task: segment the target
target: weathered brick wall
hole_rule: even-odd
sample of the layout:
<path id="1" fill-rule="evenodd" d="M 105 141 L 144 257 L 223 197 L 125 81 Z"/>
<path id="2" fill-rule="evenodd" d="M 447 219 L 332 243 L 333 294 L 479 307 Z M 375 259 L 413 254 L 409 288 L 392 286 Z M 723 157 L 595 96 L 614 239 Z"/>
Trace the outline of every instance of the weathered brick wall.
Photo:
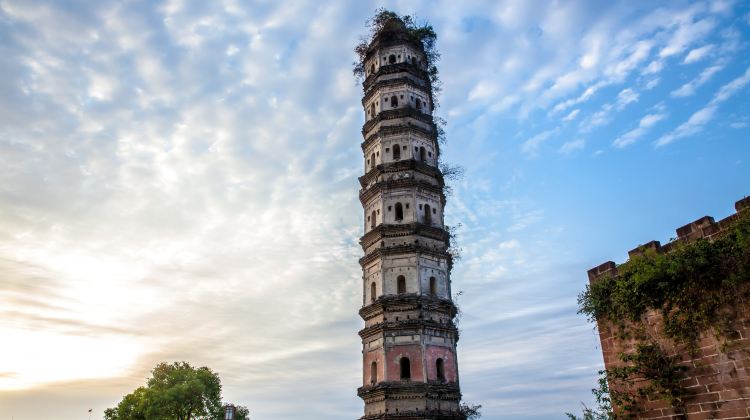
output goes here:
<path id="1" fill-rule="evenodd" d="M 652 310 L 643 315 L 639 323 L 625 323 L 625 331 L 644 335 L 658 344 L 667 356 L 677 356 L 680 364 L 686 368 L 681 385 L 690 393 L 685 406 L 688 419 L 750 419 L 750 302 L 744 302 L 741 308 L 737 308 L 739 315 L 736 326 L 737 334 L 730 340 L 715 336 L 711 330 L 701 333 L 697 345 L 697 350 L 693 354 L 684 346 L 677 345 L 664 334 L 661 312 Z M 651 241 L 628 252 L 631 258 L 647 249 L 654 249 L 660 252 L 669 252 L 678 242 L 691 242 L 701 238 L 713 239 L 737 219 L 736 213 L 718 222 L 707 216 L 677 229 L 677 239 L 663 246 L 657 241 Z M 624 365 L 620 358 L 621 353 L 633 353 L 638 342 L 634 337 L 627 338 L 610 322 L 599 321 L 598 326 L 605 367 L 609 369 Z M 641 419 L 677 419 L 686 417 L 678 414 L 666 401 L 641 398 L 636 402 L 641 410 L 637 417 Z M 595 282 L 604 276 L 617 275 L 617 265 L 610 261 L 588 271 L 589 282 Z M 750 196 L 734 204 L 738 213 L 750 210 Z M 624 391 L 611 382 L 610 389 Z M 635 384 L 636 389 L 646 383 Z"/>

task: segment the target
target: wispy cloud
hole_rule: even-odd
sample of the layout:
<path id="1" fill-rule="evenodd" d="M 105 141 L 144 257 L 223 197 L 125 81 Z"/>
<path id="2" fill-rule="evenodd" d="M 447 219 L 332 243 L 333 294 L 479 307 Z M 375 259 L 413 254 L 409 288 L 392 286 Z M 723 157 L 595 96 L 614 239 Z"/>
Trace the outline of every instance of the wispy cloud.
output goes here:
<path id="1" fill-rule="evenodd" d="M 670 95 L 674 97 L 687 97 L 695 94 L 696 89 L 708 82 L 715 74 L 722 70 L 723 67 L 719 65 L 714 65 L 704 69 L 698 77 L 686 83 L 679 88 L 671 92 Z"/>
<path id="2" fill-rule="evenodd" d="M 748 68 L 743 75 L 724 85 L 716 92 L 713 98 L 708 105 L 692 114 L 688 120 L 669 133 L 665 134 L 656 141 L 655 146 L 660 147 L 667 145 L 679 139 L 693 135 L 703 130 L 704 126 L 714 117 L 720 104 L 725 101 L 745 87 L 750 81 L 750 68 Z"/>
<path id="3" fill-rule="evenodd" d="M 666 114 L 662 112 L 648 114 L 641 118 L 637 127 L 614 140 L 612 145 L 618 148 L 623 148 L 635 142 L 649 132 L 652 126 L 666 118 Z"/>
<path id="4" fill-rule="evenodd" d="M 580 111 L 579 109 L 576 109 L 572 111 L 564 117 L 561 119 L 564 121 L 571 121 L 576 118 Z"/>
<path id="5" fill-rule="evenodd" d="M 575 139 L 577 140 L 572 140 L 564 143 L 559 149 L 559 153 L 566 155 L 572 154 L 573 152 L 581 150 L 585 147 L 585 141 L 582 139 Z"/>
<path id="6" fill-rule="evenodd" d="M 557 129 L 552 129 L 545 131 L 541 132 L 526 140 L 522 143 L 521 148 L 521 152 L 528 157 L 533 157 L 537 155 L 542 144 L 552 137 L 551 136 L 557 132 Z"/>
<path id="7" fill-rule="evenodd" d="M 691 45 L 706 36 L 715 28 L 717 23 L 714 18 L 706 18 L 681 24 L 673 34 L 667 44 L 659 53 L 660 58 L 664 58 L 679 54 Z"/>
<path id="8" fill-rule="evenodd" d="M 567 100 L 556 105 L 554 107 L 551 112 L 554 113 L 560 112 L 569 108 L 575 105 L 583 102 L 587 100 L 593 96 L 599 88 L 601 86 L 593 85 L 595 86 L 590 86 L 582 93 L 576 98 Z"/>
<path id="9" fill-rule="evenodd" d="M 611 120 L 614 112 L 621 111 L 630 104 L 638 101 L 640 95 L 631 88 L 625 88 L 619 92 L 614 102 L 605 104 L 601 108 L 601 109 L 589 117 L 580 124 L 581 131 L 586 132 L 590 131 L 598 127 L 608 124 Z"/>
<path id="10" fill-rule="evenodd" d="M 715 46 L 713 44 L 710 44 L 691 50 L 686 56 L 683 61 L 683 64 L 689 64 L 694 63 L 700 61 L 709 55 L 713 50 Z"/>

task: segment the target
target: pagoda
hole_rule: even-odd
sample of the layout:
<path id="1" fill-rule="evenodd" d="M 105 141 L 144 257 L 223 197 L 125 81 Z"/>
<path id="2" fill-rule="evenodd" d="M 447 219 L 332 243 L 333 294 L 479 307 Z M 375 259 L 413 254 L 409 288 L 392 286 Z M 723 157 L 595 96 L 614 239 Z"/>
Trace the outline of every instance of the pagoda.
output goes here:
<path id="1" fill-rule="evenodd" d="M 403 20 L 392 17 L 374 34 L 363 58 L 363 107 L 366 115 L 363 129 L 364 174 L 360 178 L 360 200 L 364 210 L 364 235 L 359 240 L 365 255 L 361 258 L 363 303 L 359 313 L 366 325 L 359 333 L 362 341 L 363 383 L 357 392 L 365 404 L 363 420 L 380 419 L 466 419 L 460 408 L 460 390 L 456 347 L 459 336 L 454 320 L 458 311 L 452 300 L 450 275 L 452 260 L 449 250 L 450 236 L 444 223 L 445 196 L 443 175 L 438 166 L 439 156 L 438 131 L 432 115 L 434 105 L 428 58 L 424 47 Z"/>

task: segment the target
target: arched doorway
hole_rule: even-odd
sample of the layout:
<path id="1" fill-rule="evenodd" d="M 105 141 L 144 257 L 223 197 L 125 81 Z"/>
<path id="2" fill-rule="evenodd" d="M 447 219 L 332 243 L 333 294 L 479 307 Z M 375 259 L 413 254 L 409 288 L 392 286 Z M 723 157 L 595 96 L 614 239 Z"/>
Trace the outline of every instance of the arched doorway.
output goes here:
<path id="1" fill-rule="evenodd" d="M 406 357 L 402 357 L 400 360 L 400 378 L 403 380 L 408 380 L 411 378 L 410 363 L 409 359 Z"/>

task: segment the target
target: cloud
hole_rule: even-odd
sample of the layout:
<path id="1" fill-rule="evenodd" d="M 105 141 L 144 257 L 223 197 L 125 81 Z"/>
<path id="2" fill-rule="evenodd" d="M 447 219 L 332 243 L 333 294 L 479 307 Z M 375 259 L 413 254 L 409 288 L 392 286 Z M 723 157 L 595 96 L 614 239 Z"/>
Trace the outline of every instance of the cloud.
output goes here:
<path id="1" fill-rule="evenodd" d="M 690 118 L 672 131 L 664 135 L 657 140 L 655 144 L 656 147 L 662 147 L 672 143 L 679 139 L 693 135 L 701 131 L 708 122 L 712 120 L 717 111 L 720 104 L 728 99 L 747 86 L 750 81 L 750 68 L 748 68 L 743 75 L 722 86 L 715 94 L 712 100 L 706 106 L 692 114 Z"/>
<path id="2" fill-rule="evenodd" d="M 638 101 L 640 95 L 631 88 L 626 88 L 621 90 L 613 103 L 606 103 L 598 111 L 580 123 L 580 128 L 582 132 L 588 132 L 598 127 L 608 124 L 611 120 L 613 116 L 612 114 L 618 111 L 621 111 L 630 104 Z"/>
<path id="3" fill-rule="evenodd" d="M 650 129 L 654 125 L 665 118 L 666 118 L 666 114 L 662 112 L 659 112 L 648 114 L 641 118 L 637 127 L 614 140 L 612 145 L 618 148 L 623 148 L 635 142 L 646 134 Z"/>
<path id="4" fill-rule="evenodd" d="M 716 26 L 718 22 L 714 19 L 709 17 L 692 22 L 688 22 L 681 24 L 673 34 L 667 44 L 659 53 L 660 58 L 664 58 L 679 54 L 692 44 L 703 38 L 711 32 Z"/>
<path id="5" fill-rule="evenodd" d="M 579 113 L 580 113 L 580 109 L 574 109 L 576 110 L 572 110 L 569 114 L 562 118 L 563 121 L 571 121 L 576 118 Z"/>
<path id="6" fill-rule="evenodd" d="M 725 101 L 742 89 L 745 88 L 750 81 L 750 68 L 748 68 L 743 75 L 731 81 L 730 83 L 723 85 L 715 95 L 711 102 L 711 106 Z"/>
<path id="7" fill-rule="evenodd" d="M 698 77 L 683 85 L 679 88 L 671 92 L 670 95 L 674 97 L 686 97 L 695 94 L 696 89 L 708 82 L 715 74 L 722 70 L 723 67 L 719 65 L 715 65 L 705 68 Z"/>
<path id="8" fill-rule="evenodd" d="M 585 91 L 575 99 L 570 99 L 563 102 L 559 103 L 553 108 L 551 112 L 552 114 L 563 111 L 568 108 L 577 104 L 584 102 L 593 96 L 596 91 L 602 86 L 600 85 L 588 86 Z"/>
<path id="9" fill-rule="evenodd" d="M 692 114 L 690 118 L 670 133 L 659 138 L 656 143 L 656 147 L 661 147 L 671 143 L 678 139 L 692 135 L 702 130 L 703 126 L 712 119 L 716 111 L 716 106 L 710 105 Z"/>
<path id="10" fill-rule="evenodd" d="M 585 141 L 582 139 L 575 139 L 577 140 L 572 140 L 565 143 L 559 148 L 558 152 L 565 155 L 568 155 L 576 151 L 581 150 L 585 147 Z"/>
<path id="11" fill-rule="evenodd" d="M 542 144 L 548 140 L 551 136 L 557 132 L 557 129 L 553 129 L 544 131 L 537 134 L 523 142 L 521 146 L 521 152 L 528 157 L 533 157 L 537 155 Z"/>
<path id="12" fill-rule="evenodd" d="M 624 89 L 618 94 L 616 106 L 618 110 L 621 110 L 630 103 L 637 102 L 639 97 L 639 94 L 629 88 Z"/>
<path id="13" fill-rule="evenodd" d="M 688 53 L 683 61 L 683 64 L 689 64 L 694 63 L 700 61 L 704 58 L 711 52 L 712 52 L 715 47 L 713 44 L 709 44 L 692 50 Z"/>
<path id="14" fill-rule="evenodd" d="M 654 89 L 659 84 L 660 80 L 660 78 L 656 77 L 648 80 L 644 86 L 644 90 L 648 91 Z"/>
<path id="15" fill-rule="evenodd" d="M 664 67 L 664 63 L 662 61 L 658 60 L 653 60 L 655 61 L 650 62 L 648 66 L 644 69 L 643 73 L 648 75 L 653 74 L 659 73 Z"/>

